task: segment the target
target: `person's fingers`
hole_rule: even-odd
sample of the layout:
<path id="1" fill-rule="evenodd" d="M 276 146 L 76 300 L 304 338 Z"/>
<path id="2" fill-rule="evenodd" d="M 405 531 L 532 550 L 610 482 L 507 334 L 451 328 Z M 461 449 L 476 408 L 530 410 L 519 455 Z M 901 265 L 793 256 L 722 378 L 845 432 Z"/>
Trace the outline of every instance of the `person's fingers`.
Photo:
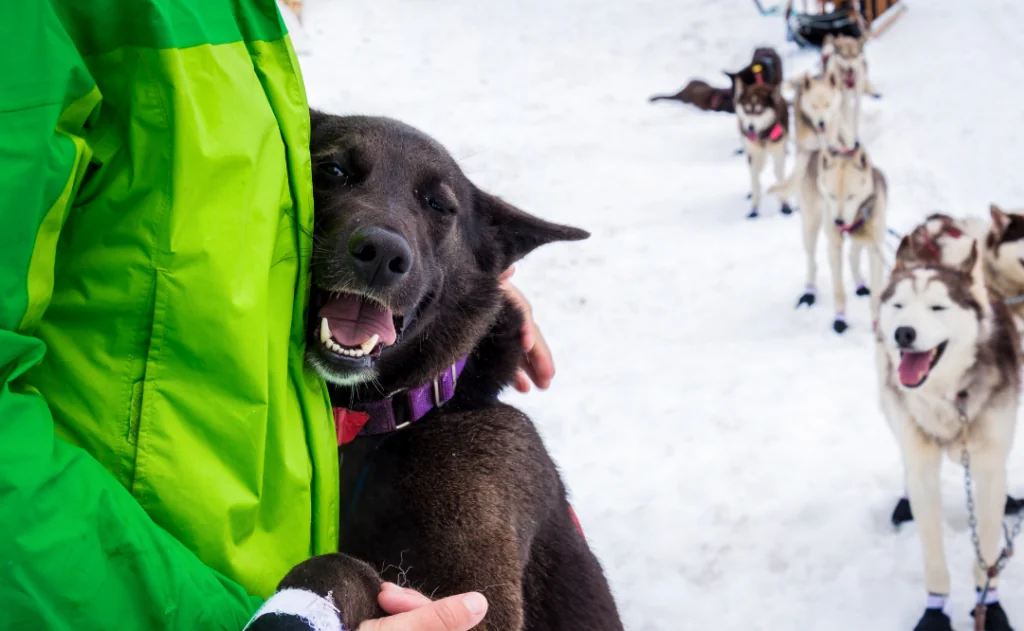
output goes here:
<path id="1" fill-rule="evenodd" d="M 522 367 L 536 386 L 542 390 L 548 388 L 555 375 L 555 368 L 551 351 L 546 341 L 538 330 L 536 330 L 535 343 L 531 349 L 526 355 Z"/>
<path id="2" fill-rule="evenodd" d="M 531 388 L 530 383 L 531 383 L 531 379 L 523 369 L 518 369 L 512 386 L 518 391 L 525 394 L 529 392 Z"/>
<path id="3" fill-rule="evenodd" d="M 499 281 L 506 281 L 514 275 L 515 271 L 515 266 L 513 265 L 506 269 L 499 277 Z"/>
<path id="4" fill-rule="evenodd" d="M 398 614 L 407 612 L 431 603 L 430 599 L 424 595 L 414 590 L 400 587 L 392 583 L 384 583 L 381 591 L 378 596 L 378 601 L 382 609 L 389 614 Z"/>
<path id="5" fill-rule="evenodd" d="M 503 282 L 501 286 L 506 295 L 523 315 L 524 322 L 522 332 L 522 341 L 524 349 L 528 351 L 532 349 L 536 335 L 536 326 L 533 319 L 532 307 L 518 288 L 509 282 Z"/>
<path id="6" fill-rule="evenodd" d="M 488 604 L 483 594 L 472 592 L 439 600 L 406 612 L 380 619 L 367 621 L 358 626 L 358 631 L 467 631 L 477 625 L 483 618 L 486 613 Z"/>

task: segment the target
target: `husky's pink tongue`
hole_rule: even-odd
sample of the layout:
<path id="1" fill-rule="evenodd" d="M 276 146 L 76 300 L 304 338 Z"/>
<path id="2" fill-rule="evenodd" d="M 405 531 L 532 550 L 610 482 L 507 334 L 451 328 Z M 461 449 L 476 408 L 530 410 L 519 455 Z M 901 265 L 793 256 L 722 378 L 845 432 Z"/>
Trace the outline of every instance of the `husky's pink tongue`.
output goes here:
<path id="1" fill-rule="evenodd" d="M 915 386 L 921 383 L 928 374 L 932 357 L 931 351 L 926 352 L 903 352 L 898 370 L 899 376 L 902 384 L 906 386 Z"/>
<path id="2" fill-rule="evenodd" d="M 391 312 L 372 302 L 355 295 L 345 294 L 332 298 L 318 311 L 319 318 L 326 318 L 333 338 L 340 344 L 350 347 L 359 346 L 376 334 L 380 336 L 380 342 L 387 346 L 395 343 L 397 336 Z"/>

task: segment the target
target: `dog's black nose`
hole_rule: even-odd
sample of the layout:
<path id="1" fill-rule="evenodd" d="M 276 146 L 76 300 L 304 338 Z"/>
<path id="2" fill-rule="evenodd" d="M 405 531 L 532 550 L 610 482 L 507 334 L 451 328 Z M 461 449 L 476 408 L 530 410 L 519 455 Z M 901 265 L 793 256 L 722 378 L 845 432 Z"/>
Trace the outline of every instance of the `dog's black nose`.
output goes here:
<path id="1" fill-rule="evenodd" d="M 899 347 L 904 348 L 908 348 L 912 346 L 916 338 L 916 331 L 913 327 L 898 327 L 894 333 L 895 340 Z"/>
<path id="2" fill-rule="evenodd" d="M 842 219 L 837 218 L 837 219 L 834 220 L 835 225 L 841 227 L 845 224 L 844 223 Z"/>
<path id="3" fill-rule="evenodd" d="M 819 121 L 818 125 L 820 130 L 823 131 L 826 129 L 826 123 L 823 121 Z"/>
<path id="4" fill-rule="evenodd" d="M 752 125 L 748 125 L 748 131 L 750 132 L 754 132 L 755 130 L 755 126 L 751 124 Z"/>
<path id="5" fill-rule="evenodd" d="M 355 232 L 349 242 L 349 252 L 355 270 L 360 279 L 370 288 L 381 289 L 394 285 L 408 273 L 414 261 L 414 254 L 407 240 L 395 232 L 380 228 L 371 228 Z"/>

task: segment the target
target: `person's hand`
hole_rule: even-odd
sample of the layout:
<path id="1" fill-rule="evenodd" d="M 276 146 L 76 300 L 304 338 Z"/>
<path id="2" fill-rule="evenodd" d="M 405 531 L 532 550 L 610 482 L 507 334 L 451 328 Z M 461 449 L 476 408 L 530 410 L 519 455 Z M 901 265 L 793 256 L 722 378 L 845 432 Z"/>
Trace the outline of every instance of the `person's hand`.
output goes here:
<path id="1" fill-rule="evenodd" d="M 525 297 L 509 280 L 514 273 L 514 267 L 510 267 L 499 277 L 501 287 L 505 294 L 523 314 L 522 343 L 525 353 L 513 385 L 518 392 L 526 393 L 530 391 L 530 382 L 543 390 L 549 386 L 555 374 L 555 369 L 551 352 L 533 318 L 532 307 Z"/>
<path id="2" fill-rule="evenodd" d="M 384 583 L 378 599 L 381 608 L 390 615 L 386 618 L 364 621 L 356 631 L 468 631 L 480 623 L 487 611 L 488 603 L 483 595 L 475 592 L 454 596 L 433 602 L 425 596 L 413 590 L 400 587 L 392 583 Z"/>

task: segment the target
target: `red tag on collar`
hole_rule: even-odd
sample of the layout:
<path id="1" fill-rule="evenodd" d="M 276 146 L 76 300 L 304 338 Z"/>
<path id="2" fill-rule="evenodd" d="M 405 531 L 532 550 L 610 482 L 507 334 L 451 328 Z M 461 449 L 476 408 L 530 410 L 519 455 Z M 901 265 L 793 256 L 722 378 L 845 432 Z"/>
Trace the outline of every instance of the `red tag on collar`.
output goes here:
<path id="1" fill-rule="evenodd" d="M 958 229 L 951 226 L 946 228 L 946 234 L 956 239 L 958 239 L 962 236 L 962 232 Z"/>
<path id="2" fill-rule="evenodd" d="M 580 522 L 574 510 L 569 504 L 568 509 L 573 522 L 581 536 L 582 536 L 586 539 Z"/>
<path id="3" fill-rule="evenodd" d="M 772 141 L 776 141 L 780 139 L 783 134 L 783 130 L 780 124 L 776 123 L 769 133 L 769 137 Z"/>
<path id="4" fill-rule="evenodd" d="M 368 413 L 354 411 L 340 407 L 334 407 L 333 412 L 336 428 L 337 442 L 339 446 L 347 444 L 356 438 L 362 429 L 368 421 L 370 417 Z"/>

